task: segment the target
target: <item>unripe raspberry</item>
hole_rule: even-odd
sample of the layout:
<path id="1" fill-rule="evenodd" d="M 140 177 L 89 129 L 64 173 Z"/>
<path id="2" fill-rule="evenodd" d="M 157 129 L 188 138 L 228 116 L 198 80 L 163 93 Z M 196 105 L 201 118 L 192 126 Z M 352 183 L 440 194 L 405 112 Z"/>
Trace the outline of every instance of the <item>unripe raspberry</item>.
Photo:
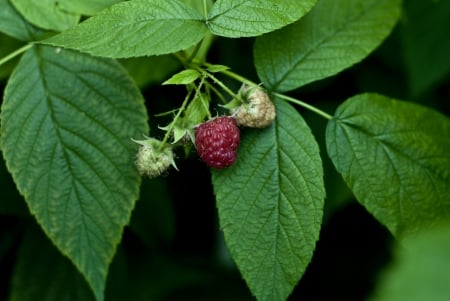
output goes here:
<path id="1" fill-rule="evenodd" d="M 195 143 L 199 156 L 207 165 L 218 169 L 230 166 L 235 162 L 237 155 L 237 150 L 240 140 L 240 133 L 235 120 L 231 117 L 227 116 L 222 116 L 210 120 L 199 125 L 195 130 Z"/>
<path id="2" fill-rule="evenodd" d="M 232 114 L 239 125 L 247 127 L 259 128 L 263 128 L 268 126 L 272 123 L 276 116 L 275 108 L 267 93 L 261 87 L 250 87 L 246 85 L 243 85 L 240 92 L 244 99 L 245 103 L 232 110 Z"/>
<path id="3" fill-rule="evenodd" d="M 171 165 L 177 168 L 174 161 L 174 157 L 173 152 L 171 147 L 167 145 L 162 145 L 162 142 L 158 140 L 153 138 L 148 137 L 144 140 L 132 140 L 140 145 L 139 150 L 136 157 L 136 165 L 140 174 L 149 176 L 150 178 L 154 178 L 160 175 L 166 171 L 169 167 Z"/>

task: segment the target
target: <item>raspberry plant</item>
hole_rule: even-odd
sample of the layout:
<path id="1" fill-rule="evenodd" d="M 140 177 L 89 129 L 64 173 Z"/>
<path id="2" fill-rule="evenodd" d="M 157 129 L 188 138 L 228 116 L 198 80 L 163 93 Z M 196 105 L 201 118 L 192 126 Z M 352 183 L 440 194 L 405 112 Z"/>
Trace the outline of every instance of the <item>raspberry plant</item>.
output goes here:
<path id="1" fill-rule="evenodd" d="M 243 299 L 287 300 L 310 266 L 320 235 L 339 198 L 354 199 L 410 254 L 399 253 L 400 265 L 391 267 L 373 298 L 392 298 L 409 290 L 408 283 L 415 280 L 406 273 L 411 266 L 421 273 L 413 254 L 434 256 L 441 249 L 448 250 L 450 203 L 450 121 L 437 103 L 425 100 L 450 70 L 448 43 L 432 44 L 445 30 L 448 2 L 381 0 L 214 0 L 131 0 L 66 1 L 0 0 L 0 72 L 5 84 L 1 113 L 1 149 L 7 171 L 2 169 L 1 218 L 13 215 L 18 220 L 15 232 L 2 231 L 0 257 L 14 253 L 14 264 L 3 270 L 11 279 L 5 287 L 10 300 L 151 300 L 170 299 L 170 292 L 209 279 L 211 274 L 177 266 L 156 247 L 161 238 L 168 249 L 174 237 L 173 228 L 177 220 L 170 208 L 172 196 L 191 177 L 198 196 L 212 186 L 219 226 L 217 237 L 225 236 L 221 251 L 228 254 L 247 287 L 239 291 Z M 376 84 L 340 94 L 332 90 L 325 93 L 330 78 L 338 80 L 357 67 L 371 76 L 380 70 L 365 63 L 384 41 L 401 30 L 410 89 L 402 94 L 387 75 L 376 78 Z M 241 133 L 237 156 L 224 168 L 210 170 L 211 182 L 199 174 L 206 168 L 197 155 L 196 129 L 218 118 L 236 119 Z M 416 35 L 422 10 L 433 18 L 427 34 Z M 180 185 L 172 187 L 170 179 L 184 175 Z M 13 182 L 22 198 L 14 200 Z M 433 266 L 448 267 L 437 257 Z M 396 287 L 391 285 L 397 274 L 402 278 Z M 184 199 L 183 203 L 195 204 L 198 198 Z M 431 230 L 430 246 L 423 242 Z M 189 162 L 195 162 L 196 169 L 188 170 Z M 388 53 L 400 56 L 398 47 Z M 208 135 L 208 146 L 217 148 Z M 252 61 L 245 58 L 250 48 Z M 348 187 L 339 183 L 340 175 Z M 427 55 L 432 46 L 437 51 Z M 225 289 L 233 300 L 232 290 Z"/>

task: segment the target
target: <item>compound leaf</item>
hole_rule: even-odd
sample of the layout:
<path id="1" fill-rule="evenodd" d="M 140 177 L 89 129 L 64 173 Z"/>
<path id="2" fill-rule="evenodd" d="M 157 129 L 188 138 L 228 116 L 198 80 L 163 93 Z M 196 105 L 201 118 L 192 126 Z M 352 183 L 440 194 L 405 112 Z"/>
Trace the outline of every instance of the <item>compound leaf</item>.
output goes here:
<path id="1" fill-rule="evenodd" d="M 283 101 L 276 100 L 277 118 L 273 125 L 263 130 L 253 129 L 242 133 L 242 139 L 236 164 L 226 170 L 213 170 L 212 176 L 221 226 L 224 232 L 227 247 L 253 294 L 260 300 L 285 300 L 301 277 L 311 259 L 321 226 L 324 197 L 325 196 L 322 167 L 318 146 L 309 128 L 301 117 L 290 105 Z"/>
<path id="2" fill-rule="evenodd" d="M 362 60 L 378 46 L 389 34 L 400 16 L 401 0 L 321 0 L 306 17 L 280 30 L 257 38 L 254 49 L 255 64 L 258 75 L 266 87 L 278 91 L 286 91 L 295 89 L 311 82 L 331 76 Z"/>
<path id="3" fill-rule="evenodd" d="M 98 300 L 103 300 L 102 296 L 109 263 L 121 238 L 123 227 L 127 224 L 139 192 L 140 178 L 134 165 L 133 158 L 137 149 L 130 139 L 148 132 L 147 117 L 141 94 L 121 65 L 112 60 L 95 58 L 88 55 L 46 46 L 35 46 L 26 52 L 8 81 L 1 113 L 1 138 L 3 155 L 20 193 L 24 196 L 30 210 L 44 231 L 62 253 L 69 257 L 91 286 Z"/>
<path id="4" fill-rule="evenodd" d="M 357 197 L 358 201 L 396 236 L 412 233 L 450 217 L 450 119 L 435 111 L 414 104 L 391 99 L 377 94 L 362 94 L 349 99 L 340 106 L 327 126 L 326 139 L 328 152 L 336 168 Z"/>
<path id="5" fill-rule="evenodd" d="M 80 50 L 98 56 L 120 58 L 155 55 L 166 54 L 185 49 L 199 42 L 207 34 L 207 28 L 200 14 L 192 8 L 176 0 L 169 1 L 161 0 L 134 0 L 116 4 L 83 22 L 71 29 L 61 33 L 45 41 L 47 44 Z"/>
<path id="6" fill-rule="evenodd" d="M 275 30 L 293 22 L 297 20 L 307 13 L 315 4 L 318 0 L 289 1 L 291 0 L 274 1 L 258 0 L 254 1 L 242 0 L 219 0 L 214 3 L 208 17 L 208 25 L 212 33 L 221 36 L 237 38 L 238 37 L 244 37 L 255 36 Z"/>

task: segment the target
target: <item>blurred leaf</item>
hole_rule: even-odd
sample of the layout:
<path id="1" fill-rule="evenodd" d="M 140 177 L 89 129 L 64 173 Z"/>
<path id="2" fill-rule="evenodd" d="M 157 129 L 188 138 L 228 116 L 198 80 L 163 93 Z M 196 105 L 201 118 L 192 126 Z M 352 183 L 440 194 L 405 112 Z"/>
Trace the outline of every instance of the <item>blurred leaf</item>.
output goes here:
<path id="1" fill-rule="evenodd" d="M 450 119 L 430 109 L 414 104 L 395 100 L 376 94 L 362 94 L 348 99 L 337 109 L 334 119 L 329 121 L 326 137 L 328 152 L 337 170 L 341 173 L 360 203 L 396 236 L 412 233 L 450 217 L 450 138 Z"/>
<path id="2" fill-rule="evenodd" d="M 450 1 L 408 0 L 404 5 L 405 16 L 402 28 L 404 53 L 410 86 L 411 95 L 416 96 L 422 93 L 450 74 L 450 28 L 449 24 L 450 16 Z"/>
<path id="3" fill-rule="evenodd" d="M 57 0 L 58 5 L 62 10 L 74 13 L 84 15 L 93 15 L 115 4 L 124 1 L 122 0 L 75 0 L 77 1 L 69 0 Z"/>
<path id="4" fill-rule="evenodd" d="M 18 188 L 41 227 L 60 250 L 71 259 L 88 281 L 95 293 L 97 300 L 101 300 L 108 267 L 121 236 L 123 227 L 128 221 L 138 195 L 140 178 L 134 165 L 133 159 L 136 149 L 130 138 L 148 132 L 146 112 L 140 92 L 121 66 L 116 61 L 97 58 L 75 52 L 44 46 L 37 46 L 26 52 L 8 81 L 1 113 L 2 143 L 4 158 Z"/>
<path id="5" fill-rule="evenodd" d="M 212 170 L 213 181 L 221 227 L 224 232 L 226 242 L 232 256 L 253 294 L 260 300 L 285 300 L 300 279 L 311 259 L 321 226 L 325 193 L 323 179 L 322 165 L 317 144 L 307 125 L 299 114 L 289 104 L 276 99 L 277 118 L 273 125 L 263 130 L 250 130 L 242 133 L 242 139 L 236 164 L 227 170 Z"/>
<path id="6" fill-rule="evenodd" d="M 334 75 L 366 58 L 390 33 L 399 18 L 401 9 L 401 0 L 321 0 L 306 17 L 293 24 L 275 32 L 263 36 L 256 39 L 254 50 L 255 64 L 259 77 L 267 88 L 278 91 L 286 91 L 295 89 L 308 83 Z"/>
<path id="7" fill-rule="evenodd" d="M 153 84 L 159 84 L 180 67 L 180 63 L 170 55 L 161 55 L 159 56 L 144 57 L 121 59 L 120 61 L 130 74 L 138 87 L 142 88 L 148 85 Z"/>
<path id="8" fill-rule="evenodd" d="M 77 301 L 81 300 L 86 301 L 94 300 L 94 297 L 87 284 L 81 275 L 68 259 L 62 256 L 40 230 L 32 226 L 25 236 L 19 250 L 18 257 L 11 284 L 10 301 L 33 301 L 37 300 L 42 301 Z"/>
<path id="9" fill-rule="evenodd" d="M 166 54 L 185 49 L 199 42 L 208 31 L 203 21 L 203 17 L 192 8 L 176 0 L 169 1 L 157 0 L 136 0 L 122 2 L 112 6 L 75 27 L 44 41 L 52 45 L 76 49 L 99 56 L 121 58 Z"/>
<path id="10" fill-rule="evenodd" d="M 41 0 L 37 1 L 33 0 L 10 0 L 16 9 L 21 13 L 24 18 L 34 25 L 44 29 L 58 31 L 62 31 L 70 28 L 74 26 L 78 23 L 80 16 L 76 14 L 65 11 L 59 7 L 58 2 L 60 0 Z"/>
<path id="11" fill-rule="evenodd" d="M 216 35 L 235 38 L 240 37 L 247 37 L 260 35 L 280 28 L 297 20 L 307 13 L 315 4 L 318 0 L 306 0 L 298 1 L 286 0 L 272 1 L 256 0 L 252 1 L 244 0 L 219 0 L 214 3 L 209 14 L 207 23 L 212 33 Z"/>
<path id="12" fill-rule="evenodd" d="M 23 46 L 23 42 L 21 42 L 17 40 L 6 35 L 0 33 L 0 59 L 6 56 Z M 1 80 L 8 77 L 11 73 L 13 69 L 18 62 L 19 58 L 17 57 L 11 60 L 10 60 L 4 64 L 0 65 L 0 80 Z"/>
<path id="13" fill-rule="evenodd" d="M 151 247 L 162 242 L 168 245 L 174 239 L 175 233 L 175 213 L 169 198 L 169 188 L 166 181 L 160 178 L 156 178 L 151 180 L 144 178 L 141 187 L 141 196 L 134 209 L 130 223 L 130 228 L 146 245 Z"/>
<path id="14" fill-rule="evenodd" d="M 34 26 L 24 19 L 10 3 L 9 0 L 0 0 L 0 31 L 10 36 L 23 41 L 29 41 L 36 40 L 43 35 L 44 31 Z"/>
<path id="15" fill-rule="evenodd" d="M 28 209 L 24 200 L 17 190 L 14 182 L 11 176 L 8 172 L 5 165 L 5 162 L 2 157 L 0 160 L 0 191 L 2 196 L 0 200 L 0 215 L 8 215 L 25 216 L 29 215 Z"/>
<path id="16" fill-rule="evenodd" d="M 445 224 L 421 233 L 404 240 L 401 244 L 397 245 L 396 252 L 396 259 L 392 265 L 379 278 L 380 282 L 372 299 L 374 301 L 421 301 L 425 300 L 442 301 L 446 301 L 450 300 L 450 287 L 449 283 L 450 275 L 450 225 Z"/>

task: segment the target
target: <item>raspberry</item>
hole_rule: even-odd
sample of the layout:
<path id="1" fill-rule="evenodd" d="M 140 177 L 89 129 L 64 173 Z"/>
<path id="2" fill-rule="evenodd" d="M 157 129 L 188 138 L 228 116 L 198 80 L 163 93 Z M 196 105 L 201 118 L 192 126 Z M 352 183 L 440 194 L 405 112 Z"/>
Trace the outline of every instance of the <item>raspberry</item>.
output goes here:
<path id="1" fill-rule="evenodd" d="M 136 165 L 140 174 L 149 176 L 150 178 L 154 178 L 160 175 L 168 169 L 171 164 L 176 170 L 176 166 L 174 161 L 172 148 L 166 145 L 162 145 L 162 142 L 154 138 L 146 137 L 146 140 L 132 140 L 140 145 L 139 150 L 136 157 Z"/>
<path id="2" fill-rule="evenodd" d="M 219 169 L 231 166 L 235 162 L 237 155 L 237 150 L 240 140 L 240 131 L 234 118 L 227 116 L 221 116 L 216 118 L 215 118 L 201 124 L 196 128 L 195 135 L 195 144 L 200 157 L 208 166 Z"/>
<path id="3" fill-rule="evenodd" d="M 246 102 L 238 107 L 231 110 L 233 116 L 234 116 L 238 124 L 242 126 L 257 128 L 263 128 L 269 126 L 275 118 L 276 114 L 274 105 L 267 94 L 262 88 L 256 87 L 248 87 L 247 85 L 243 85 L 240 92 Z"/>

